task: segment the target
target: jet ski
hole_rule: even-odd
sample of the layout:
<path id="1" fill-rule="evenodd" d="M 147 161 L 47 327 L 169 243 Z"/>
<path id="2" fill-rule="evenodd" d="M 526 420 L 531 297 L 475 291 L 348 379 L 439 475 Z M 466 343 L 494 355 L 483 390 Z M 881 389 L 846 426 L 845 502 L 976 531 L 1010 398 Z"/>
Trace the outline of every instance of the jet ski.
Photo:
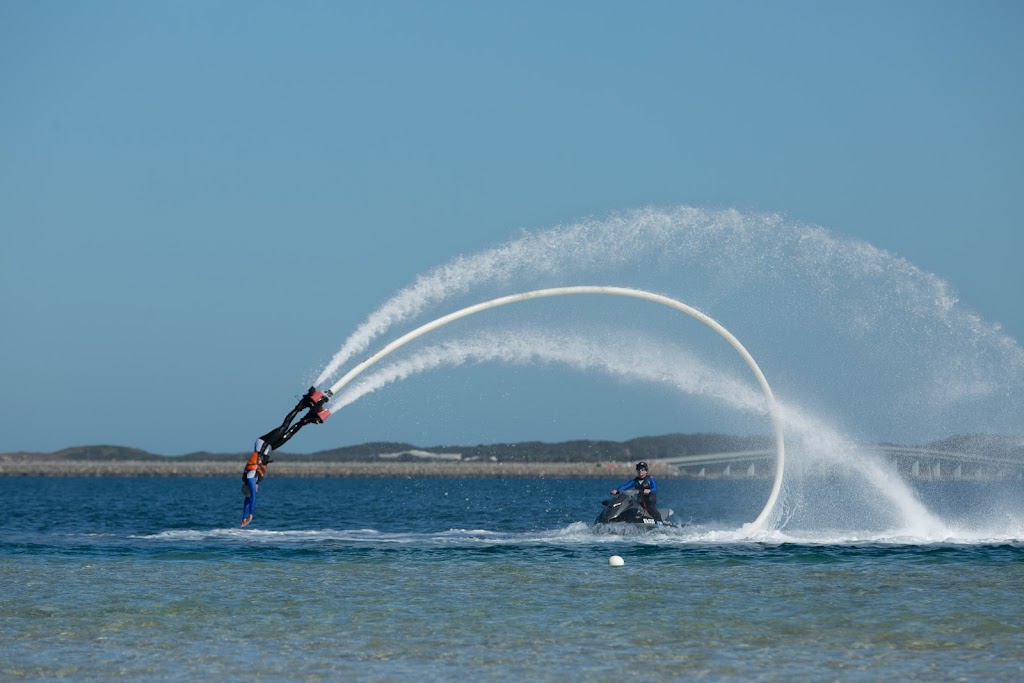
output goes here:
<path id="1" fill-rule="evenodd" d="M 643 528 L 652 529 L 663 526 L 675 526 L 668 519 L 673 513 L 672 509 L 662 513 L 663 522 L 659 523 L 640 505 L 636 498 L 637 492 L 633 490 L 625 490 L 602 502 L 603 508 L 595 521 L 595 525 L 620 525 L 624 528 Z"/>

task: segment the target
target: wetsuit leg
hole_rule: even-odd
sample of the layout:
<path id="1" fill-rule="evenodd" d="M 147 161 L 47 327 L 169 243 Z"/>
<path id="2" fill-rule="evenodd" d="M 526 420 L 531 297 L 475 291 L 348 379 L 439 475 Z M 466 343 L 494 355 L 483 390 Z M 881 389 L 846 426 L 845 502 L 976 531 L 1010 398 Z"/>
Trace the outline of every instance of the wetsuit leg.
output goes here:
<path id="1" fill-rule="evenodd" d="M 302 420 L 293 427 L 292 423 L 297 415 L 306 407 L 301 401 L 292 411 L 290 411 L 281 424 L 275 429 L 260 437 L 263 442 L 273 450 L 277 449 L 294 435 L 303 424 Z"/>
<path id="2" fill-rule="evenodd" d="M 273 443 L 273 447 L 276 451 L 302 428 L 307 422 L 303 420 L 290 427 L 282 433 L 277 436 Z"/>
<path id="3" fill-rule="evenodd" d="M 286 429 L 300 412 L 307 407 L 301 401 L 295 408 L 291 410 L 285 418 L 281 425 L 281 429 Z"/>
<path id="4" fill-rule="evenodd" d="M 242 519 L 244 520 L 254 513 L 257 493 L 257 489 L 256 478 L 255 477 L 247 477 L 245 481 L 249 488 L 249 493 L 246 497 L 243 504 L 243 512 Z"/>
<path id="5" fill-rule="evenodd" d="M 656 506 L 656 494 L 652 493 L 645 497 L 643 502 L 643 506 L 655 521 L 659 522 L 663 522 L 662 516 Z"/>
<path id="6" fill-rule="evenodd" d="M 274 450 L 278 449 L 295 435 L 303 426 L 317 422 L 316 416 L 310 411 L 298 422 L 280 433 L 277 430 L 269 436 L 274 436 L 270 444 Z"/>

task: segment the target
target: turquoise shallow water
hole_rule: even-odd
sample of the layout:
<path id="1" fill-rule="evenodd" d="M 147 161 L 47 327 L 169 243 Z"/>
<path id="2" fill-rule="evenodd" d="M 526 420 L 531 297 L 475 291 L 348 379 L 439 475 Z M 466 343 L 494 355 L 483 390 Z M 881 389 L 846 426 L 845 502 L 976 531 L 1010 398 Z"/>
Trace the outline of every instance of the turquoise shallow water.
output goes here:
<path id="1" fill-rule="evenodd" d="M 688 527 L 622 535 L 596 532 L 590 525 L 609 486 L 620 483 L 570 480 L 267 480 L 252 527 L 240 531 L 238 482 L 206 479 L 18 479 L 0 479 L 0 576 L 7 588 L 0 596 L 0 680 L 241 680 L 492 681 L 742 680 L 1021 680 L 1024 676 L 1024 543 L 1017 537 L 883 540 L 808 528 L 752 540 L 737 531 L 763 499 L 764 482 L 663 482 L 660 500 Z M 930 509 L 958 515 L 978 497 L 1014 498 L 1020 484 L 954 482 L 923 492 Z M 625 567 L 608 567 L 611 554 L 623 556 Z"/>

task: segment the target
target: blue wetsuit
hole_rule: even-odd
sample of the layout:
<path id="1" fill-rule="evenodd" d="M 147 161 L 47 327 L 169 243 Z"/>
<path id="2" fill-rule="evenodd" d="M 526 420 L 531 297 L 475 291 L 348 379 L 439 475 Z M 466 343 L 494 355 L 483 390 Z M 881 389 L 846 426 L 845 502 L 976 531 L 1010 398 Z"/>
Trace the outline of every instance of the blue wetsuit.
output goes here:
<path id="1" fill-rule="evenodd" d="M 257 494 L 257 476 L 245 478 L 244 481 L 249 490 L 245 498 L 243 505 L 243 511 L 242 516 L 243 520 L 254 514 Z"/>

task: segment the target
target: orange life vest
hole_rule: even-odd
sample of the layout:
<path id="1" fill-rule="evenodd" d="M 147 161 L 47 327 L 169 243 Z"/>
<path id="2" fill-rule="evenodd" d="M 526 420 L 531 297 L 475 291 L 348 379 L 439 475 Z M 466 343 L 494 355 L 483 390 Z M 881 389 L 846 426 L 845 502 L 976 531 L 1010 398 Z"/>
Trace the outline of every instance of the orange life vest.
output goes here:
<path id="1" fill-rule="evenodd" d="M 256 472 L 257 483 L 264 478 L 267 466 L 260 456 L 259 452 L 254 451 L 247 462 L 243 472 L 243 480 L 251 470 Z"/>

